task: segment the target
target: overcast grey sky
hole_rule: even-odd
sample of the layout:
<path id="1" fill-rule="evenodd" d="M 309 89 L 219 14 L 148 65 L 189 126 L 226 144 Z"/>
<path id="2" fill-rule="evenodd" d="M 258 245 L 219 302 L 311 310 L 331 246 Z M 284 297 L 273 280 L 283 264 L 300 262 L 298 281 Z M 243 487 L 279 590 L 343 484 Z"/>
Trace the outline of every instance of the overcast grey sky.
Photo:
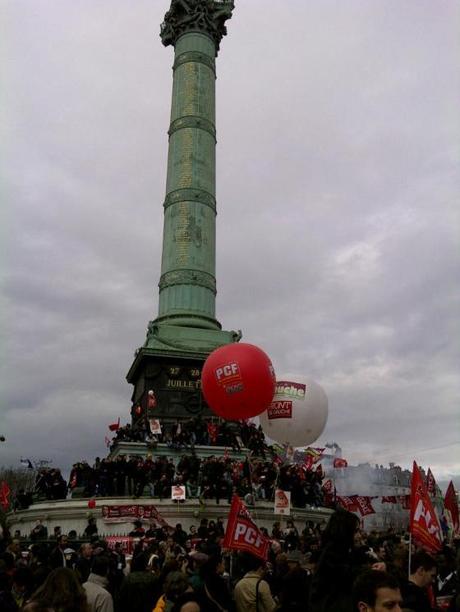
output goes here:
<path id="1" fill-rule="evenodd" d="M 397 462 L 408 468 L 414 458 L 441 479 L 460 474 L 459 285 L 459 4 L 454 0 L 238 0 L 217 60 L 218 317 L 225 329 L 243 329 L 244 339 L 266 349 L 278 373 L 297 372 L 319 381 L 329 395 L 329 420 L 320 442 L 337 441 L 350 462 Z M 162 47 L 158 31 L 169 0 L 1 0 L 2 160 L 1 432 L 8 438 L 0 447 L 0 464 L 16 464 L 20 455 L 51 459 L 60 466 L 105 453 L 106 424 L 129 415 L 131 388 L 124 380 L 136 348 L 144 342 L 146 324 L 157 312 L 173 49 Z"/>

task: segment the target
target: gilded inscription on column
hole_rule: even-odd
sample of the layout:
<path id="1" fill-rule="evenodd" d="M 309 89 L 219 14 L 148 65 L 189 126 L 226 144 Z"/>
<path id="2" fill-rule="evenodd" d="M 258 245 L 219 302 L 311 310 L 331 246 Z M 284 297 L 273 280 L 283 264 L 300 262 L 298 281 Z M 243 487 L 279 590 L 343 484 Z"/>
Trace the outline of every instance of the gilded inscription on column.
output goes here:
<path id="1" fill-rule="evenodd" d="M 174 237 L 176 244 L 176 248 L 177 264 L 182 266 L 189 264 L 189 247 L 190 243 L 189 226 L 189 214 L 187 202 L 179 203 L 178 219 Z"/>
<path id="2" fill-rule="evenodd" d="M 198 89 L 197 85 L 198 81 L 198 69 L 195 63 L 190 62 L 183 65 L 184 82 L 183 95 L 184 104 L 183 107 L 183 115 L 196 115 L 198 106 Z"/>
<path id="3" fill-rule="evenodd" d="M 203 244 L 208 242 L 203 236 L 201 225 L 198 223 L 194 213 L 189 203 L 183 201 L 177 205 L 176 225 L 173 238 L 176 245 L 176 264 L 180 266 L 185 266 L 191 263 L 190 250 L 190 245 L 197 249 L 201 249 Z"/>
<path id="4" fill-rule="evenodd" d="M 179 141 L 181 145 L 178 172 L 179 170 L 178 188 L 190 188 L 192 185 L 192 171 L 193 163 L 192 165 L 193 145 L 193 130 L 189 128 L 185 128 L 179 132 L 181 137 Z"/>

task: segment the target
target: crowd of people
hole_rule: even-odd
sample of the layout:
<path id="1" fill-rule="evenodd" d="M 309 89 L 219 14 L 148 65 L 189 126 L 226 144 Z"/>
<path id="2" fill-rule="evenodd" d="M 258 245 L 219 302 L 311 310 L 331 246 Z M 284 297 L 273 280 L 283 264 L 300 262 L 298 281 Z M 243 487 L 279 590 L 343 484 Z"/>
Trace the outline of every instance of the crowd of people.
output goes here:
<path id="1" fill-rule="evenodd" d="M 13 510 L 25 509 L 35 500 L 59 500 L 74 495 L 90 497 L 128 496 L 138 498 L 146 495 L 160 500 L 170 498 L 172 485 L 185 485 L 187 499 L 215 500 L 230 503 L 233 494 L 237 493 L 247 504 L 252 505 L 259 501 L 273 501 L 276 487 L 291 492 L 291 505 L 300 508 L 325 506 L 325 496 L 322 487 L 324 475 L 321 466 L 314 470 L 306 469 L 305 465 L 280 463 L 274 449 L 267 445 L 263 431 L 253 423 L 242 422 L 212 422 L 196 417 L 183 422 L 178 422 L 164 426 L 162 435 L 154 436 L 147 434 L 143 421 L 135 429 L 129 425 L 118 428 L 113 444 L 123 440 L 148 442 L 148 453 L 146 457 L 134 455 L 118 455 L 114 458 L 96 458 L 94 462 L 80 461 L 73 465 L 68 482 L 64 479 L 60 469 L 53 467 L 42 467 L 37 470 L 33 489 L 16 491 L 13 502 Z M 200 445 L 216 445 L 225 447 L 225 453 L 201 459 L 194 448 Z M 155 445 L 160 442 L 166 443 L 171 453 L 168 457 L 158 455 L 155 451 Z M 243 448 L 250 450 L 245 460 L 230 458 L 230 450 L 239 451 Z"/>
<path id="2" fill-rule="evenodd" d="M 290 492 L 293 507 L 303 508 L 307 506 L 318 507 L 324 504 L 322 485 L 324 475 L 321 469 L 309 470 L 299 465 L 279 465 L 267 458 L 252 455 L 244 460 L 233 460 L 228 454 L 201 458 L 192 450 L 174 458 L 164 456 L 148 457 L 119 455 L 115 458 L 97 458 L 92 465 L 84 461 L 78 462 L 72 466 L 68 484 L 62 477 L 60 470 L 47 468 L 38 471 L 35 486 L 35 492 L 39 499 L 62 499 L 76 491 L 86 497 L 101 496 L 129 496 L 137 498 L 148 494 L 151 498 L 170 499 L 172 485 L 182 485 L 186 487 L 186 497 L 230 503 L 233 494 L 237 494 L 251 506 L 258 501 L 273 501 L 276 486 Z"/>
<path id="3" fill-rule="evenodd" d="M 163 443 L 173 450 L 192 449 L 197 445 L 218 446 L 239 450 L 243 447 L 247 448 L 256 455 L 264 457 L 269 450 L 261 427 L 249 422 L 241 421 L 235 422 L 206 420 L 199 417 L 194 417 L 180 422 L 161 424 L 161 433 L 152 433 L 149 423 L 146 419 L 140 419 L 133 428 L 129 423 L 117 429 L 112 442 L 112 447 L 121 441 L 134 442 L 144 442 L 153 446 L 159 443 Z"/>
<path id="4" fill-rule="evenodd" d="M 179 524 L 170 528 L 160 526 L 152 521 L 146 530 L 140 521 L 136 522 L 130 535 L 135 543 L 132 555 L 125 554 L 121 541 L 109 544 L 98 535 L 96 522 L 89 521 L 81 542 L 73 539 L 74 533 L 62 534 L 57 530 L 49 540 L 41 524 L 37 524 L 27 541 L 4 533 L 0 543 L 0 611 L 5 612 L 215 612 L 381 612 L 393 611 L 430 612 L 437 609 L 459 612 L 458 579 L 459 550 L 446 543 L 435 558 L 422 550 L 413 550 L 409 560 L 409 542 L 407 537 L 390 530 L 385 534 L 361 533 L 358 517 L 344 510 L 337 510 L 326 523 L 315 524 L 309 520 L 300 532 L 291 520 L 284 527 L 275 522 L 270 533 L 265 530 L 271 540 L 268 559 L 264 561 L 245 552 L 231 553 L 222 549 L 224 526 L 223 520 L 210 521 L 205 518 L 187 531 Z"/>

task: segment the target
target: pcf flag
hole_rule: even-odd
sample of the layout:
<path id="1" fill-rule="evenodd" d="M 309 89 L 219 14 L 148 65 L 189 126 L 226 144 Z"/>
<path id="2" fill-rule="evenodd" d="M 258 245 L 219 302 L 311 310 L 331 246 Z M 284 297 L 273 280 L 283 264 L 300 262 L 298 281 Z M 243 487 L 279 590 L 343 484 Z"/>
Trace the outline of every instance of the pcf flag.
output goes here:
<path id="1" fill-rule="evenodd" d="M 441 527 L 424 483 L 419 468 L 414 460 L 413 467 L 411 490 L 411 503 L 409 529 L 415 541 L 432 553 L 435 553 L 441 549 L 442 541 Z"/>
<path id="2" fill-rule="evenodd" d="M 451 516 L 454 533 L 458 533 L 460 525 L 459 522 L 459 511 L 457 499 L 454 487 L 451 480 L 445 494 L 444 504 L 445 508 L 449 511 Z"/>
<path id="3" fill-rule="evenodd" d="M 268 556 L 268 552 L 270 541 L 260 531 L 250 515 L 245 505 L 237 495 L 233 495 L 232 501 L 225 535 L 222 546 L 227 549 L 242 550 L 248 552 L 257 557 L 266 560 Z"/>

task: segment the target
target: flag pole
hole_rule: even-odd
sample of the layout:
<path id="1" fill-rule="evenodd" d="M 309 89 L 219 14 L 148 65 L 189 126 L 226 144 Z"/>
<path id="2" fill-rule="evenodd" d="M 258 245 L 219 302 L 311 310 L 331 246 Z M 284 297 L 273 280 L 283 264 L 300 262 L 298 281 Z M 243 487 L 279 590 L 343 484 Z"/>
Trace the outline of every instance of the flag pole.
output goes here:
<path id="1" fill-rule="evenodd" d="M 409 546 L 408 565 L 408 580 L 410 577 L 411 569 L 411 565 L 412 547 L 412 534 L 410 531 L 409 536 Z"/>

